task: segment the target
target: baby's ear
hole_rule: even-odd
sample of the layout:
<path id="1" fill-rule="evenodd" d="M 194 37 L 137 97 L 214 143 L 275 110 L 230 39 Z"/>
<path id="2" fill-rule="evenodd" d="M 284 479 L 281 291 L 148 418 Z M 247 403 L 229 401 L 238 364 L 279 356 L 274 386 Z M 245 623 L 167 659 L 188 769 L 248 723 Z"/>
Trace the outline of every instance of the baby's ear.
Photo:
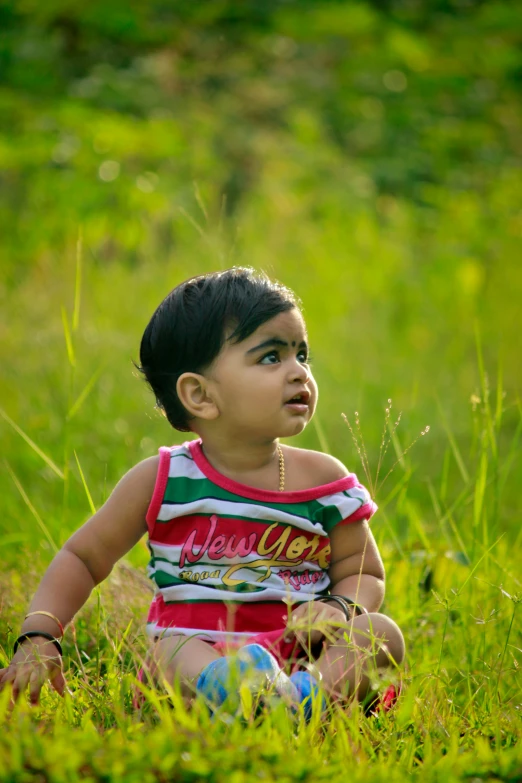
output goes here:
<path id="1" fill-rule="evenodd" d="M 216 405 L 208 393 L 207 382 L 204 376 L 194 373 L 187 372 L 182 374 L 179 378 L 176 385 L 176 389 L 179 400 L 192 417 L 208 420 L 216 419 L 219 415 L 219 411 Z"/>

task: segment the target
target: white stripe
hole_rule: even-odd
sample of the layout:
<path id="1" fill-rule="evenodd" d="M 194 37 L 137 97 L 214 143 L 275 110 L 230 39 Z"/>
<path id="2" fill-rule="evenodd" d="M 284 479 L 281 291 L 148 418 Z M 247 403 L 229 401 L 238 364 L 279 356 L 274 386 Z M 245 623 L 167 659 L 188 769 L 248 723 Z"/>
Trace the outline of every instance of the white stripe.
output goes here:
<path id="1" fill-rule="evenodd" d="M 188 458 L 184 455 L 173 455 L 171 457 L 169 469 L 169 478 L 176 478 L 180 477 L 198 480 L 206 479 L 206 477 L 193 460 L 192 457 Z"/>
<path id="2" fill-rule="evenodd" d="M 166 602 L 181 602 L 185 600 L 217 601 L 221 602 L 232 601 L 242 603 L 246 603 L 270 601 L 285 601 L 289 599 L 303 601 L 313 600 L 316 595 L 330 586 L 330 578 L 325 574 L 323 578 L 314 585 L 303 585 L 299 591 L 280 580 L 281 587 L 278 589 L 274 587 L 268 587 L 259 592 L 247 593 L 221 590 L 198 583 L 193 585 L 189 583 L 170 587 L 159 588 L 158 591 Z"/>
<path id="3" fill-rule="evenodd" d="M 360 498 L 363 502 L 363 505 L 371 500 L 370 494 L 366 488 L 362 487 L 353 487 L 352 489 L 346 490 L 347 494 L 351 496 Z"/>
<path id="4" fill-rule="evenodd" d="M 228 642 L 232 644 L 236 641 L 243 640 L 259 633 L 259 629 L 248 632 L 240 632 L 232 633 L 223 631 L 177 627 L 178 626 L 165 628 L 155 623 L 150 623 L 146 625 L 146 632 L 149 637 L 160 636 L 163 638 L 167 636 L 178 635 L 184 635 L 188 637 L 195 637 L 203 641 L 218 642 Z"/>
<path id="5" fill-rule="evenodd" d="M 313 523 L 307 519 L 296 516 L 284 511 L 270 508 L 260 505 L 251 505 L 240 502 L 236 503 L 212 498 L 202 498 L 192 502 L 173 505 L 162 504 L 157 520 L 163 522 L 189 515 L 206 515 L 219 514 L 223 516 L 240 516 L 250 520 L 266 520 L 272 522 L 284 522 L 304 531 L 326 535 L 326 531 L 320 523 Z"/>

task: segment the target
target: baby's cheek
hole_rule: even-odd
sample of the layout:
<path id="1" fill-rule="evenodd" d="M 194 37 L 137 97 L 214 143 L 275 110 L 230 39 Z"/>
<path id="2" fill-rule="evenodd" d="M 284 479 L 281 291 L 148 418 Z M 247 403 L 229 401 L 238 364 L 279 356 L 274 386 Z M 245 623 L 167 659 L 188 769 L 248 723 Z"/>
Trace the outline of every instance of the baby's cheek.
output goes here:
<path id="1" fill-rule="evenodd" d="M 318 396 L 318 387 L 314 379 L 310 387 L 311 395 L 309 406 L 311 416 L 314 412 L 317 404 Z"/>

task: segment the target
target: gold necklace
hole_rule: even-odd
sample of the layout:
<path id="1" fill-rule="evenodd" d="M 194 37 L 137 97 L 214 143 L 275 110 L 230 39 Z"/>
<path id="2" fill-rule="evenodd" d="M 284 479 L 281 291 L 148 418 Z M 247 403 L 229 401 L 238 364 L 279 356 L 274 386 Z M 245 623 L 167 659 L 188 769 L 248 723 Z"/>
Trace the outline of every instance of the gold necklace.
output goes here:
<path id="1" fill-rule="evenodd" d="M 285 485 L 285 462 L 284 457 L 281 446 L 278 443 L 277 449 L 279 460 L 279 490 L 280 492 L 284 491 Z"/>

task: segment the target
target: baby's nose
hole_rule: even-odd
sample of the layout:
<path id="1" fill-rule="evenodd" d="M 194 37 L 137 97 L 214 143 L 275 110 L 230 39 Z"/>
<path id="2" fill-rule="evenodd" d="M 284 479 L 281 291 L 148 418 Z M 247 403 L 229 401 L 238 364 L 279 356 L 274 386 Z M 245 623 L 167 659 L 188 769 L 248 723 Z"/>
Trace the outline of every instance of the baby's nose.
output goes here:
<path id="1" fill-rule="evenodd" d="M 309 368 L 301 363 L 296 363 L 292 370 L 291 379 L 303 383 L 307 383 L 310 378 L 310 373 Z"/>

